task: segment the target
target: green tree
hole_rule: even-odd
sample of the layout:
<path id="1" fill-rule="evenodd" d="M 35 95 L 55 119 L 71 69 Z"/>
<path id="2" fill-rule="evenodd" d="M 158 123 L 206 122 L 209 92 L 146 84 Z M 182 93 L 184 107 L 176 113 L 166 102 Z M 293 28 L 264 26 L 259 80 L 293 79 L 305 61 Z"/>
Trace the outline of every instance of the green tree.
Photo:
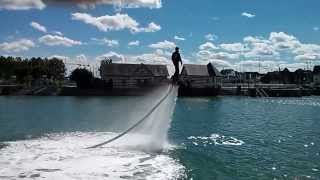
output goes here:
<path id="1" fill-rule="evenodd" d="M 12 76 L 16 76 L 18 81 L 21 82 L 30 77 L 32 77 L 33 80 L 41 78 L 44 75 L 55 80 L 61 80 L 64 78 L 66 69 L 64 64 L 62 60 L 55 58 L 49 60 L 45 58 L 44 59 L 40 57 L 36 58 L 27 59 L 23 59 L 19 57 L 8 57 L 0 56 L 0 78 L 3 79 L 8 79 Z"/>
<path id="2" fill-rule="evenodd" d="M 94 76 L 93 76 L 92 72 L 91 72 L 84 68 L 76 68 L 71 74 L 70 79 L 76 82 L 78 88 L 85 89 L 87 89 L 92 88 L 93 80 L 94 80 Z"/>

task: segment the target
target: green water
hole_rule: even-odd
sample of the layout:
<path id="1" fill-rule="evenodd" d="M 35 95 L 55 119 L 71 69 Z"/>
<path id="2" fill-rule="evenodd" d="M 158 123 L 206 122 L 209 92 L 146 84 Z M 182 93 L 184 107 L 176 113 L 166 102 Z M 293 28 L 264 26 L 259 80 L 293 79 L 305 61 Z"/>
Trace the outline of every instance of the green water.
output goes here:
<path id="1" fill-rule="evenodd" d="M 186 179 L 303 179 L 320 179 L 320 97 L 294 98 L 272 98 L 260 99 L 241 97 L 218 97 L 216 98 L 178 98 L 169 134 L 169 142 L 177 146 L 167 153 L 185 167 Z M 37 138 L 49 133 L 68 132 L 120 131 L 133 123 L 136 116 L 148 106 L 146 102 L 138 98 L 78 97 L 0 97 L 0 142 L 13 141 Z"/>

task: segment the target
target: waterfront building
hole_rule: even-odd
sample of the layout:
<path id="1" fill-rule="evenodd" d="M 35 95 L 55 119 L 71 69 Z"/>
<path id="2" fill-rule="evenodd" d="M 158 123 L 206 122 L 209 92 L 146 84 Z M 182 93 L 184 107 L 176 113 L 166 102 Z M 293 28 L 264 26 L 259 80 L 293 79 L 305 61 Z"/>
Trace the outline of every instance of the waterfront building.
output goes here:
<path id="1" fill-rule="evenodd" d="M 192 88 L 211 88 L 221 86 L 221 82 L 223 75 L 210 63 L 207 65 L 185 64 L 184 65 L 181 74 L 181 80 L 183 84 L 187 87 Z"/>
<path id="2" fill-rule="evenodd" d="M 180 84 L 178 94 L 180 96 L 214 96 L 218 95 L 221 89 L 221 86 L 223 75 L 210 63 L 206 65 L 184 64 L 184 66 L 181 73 L 180 80 Z"/>
<path id="3" fill-rule="evenodd" d="M 140 64 L 127 64 L 115 63 L 109 62 L 111 63 L 101 63 L 100 71 L 100 75 L 103 80 L 111 87 L 115 89 L 131 89 L 144 87 L 149 86 L 154 86 L 162 83 L 167 82 L 169 74 L 166 65 L 162 65 Z"/>

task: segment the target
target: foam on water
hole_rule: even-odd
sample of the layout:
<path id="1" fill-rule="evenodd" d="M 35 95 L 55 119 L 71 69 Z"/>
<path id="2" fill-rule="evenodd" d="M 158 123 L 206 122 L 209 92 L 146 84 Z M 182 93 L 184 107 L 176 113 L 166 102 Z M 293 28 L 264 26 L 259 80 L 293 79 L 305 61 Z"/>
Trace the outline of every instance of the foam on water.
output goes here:
<path id="1" fill-rule="evenodd" d="M 7 142 L 7 146 L 0 149 L 0 179 L 15 179 L 24 178 L 31 179 L 35 178 L 58 179 L 151 179 L 178 179 L 185 176 L 185 169 L 179 162 L 165 154 L 152 154 L 141 151 L 136 139 L 143 140 L 144 136 L 131 134 L 131 141 L 127 140 L 117 141 L 102 148 L 92 149 L 84 149 L 93 143 L 97 143 L 102 141 L 106 138 L 110 138 L 116 135 L 112 133 L 69 133 L 67 134 L 52 134 L 38 139 L 34 139 L 12 142 Z"/>
<path id="2" fill-rule="evenodd" d="M 196 145 L 197 144 L 198 146 L 200 142 L 201 143 L 205 146 L 213 144 L 216 145 L 222 145 L 235 146 L 239 146 L 244 144 L 244 141 L 243 141 L 231 136 L 229 137 L 222 135 L 216 134 L 212 134 L 209 136 L 191 136 L 187 138 L 192 141 L 192 143 Z"/>
<path id="3" fill-rule="evenodd" d="M 185 176 L 185 168 L 174 159 L 169 156 L 165 153 L 158 154 L 169 148 L 167 140 L 167 134 L 170 127 L 171 119 L 175 104 L 177 95 L 177 89 L 173 88 L 169 95 L 163 102 L 141 126 L 117 140 L 100 148 L 92 149 L 86 149 L 86 147 L 101 143 L 118 135 L 114 133 L 77 133 L 51 134 L 41 138 L 5 143 L 8 145 L 0 147 L 0 179 L 36 178 L 57 179 L 110 179 L 114 180 L 119 179 L 180 179 Z M 139 117 L 132 117 L 136 122 L 148 112 L 159 100 L 155 98 L 155 94 L 146 97 L 153 101 L 148 108 L 141 111 L 141 114 L 137 113 Z M 167 92 L 167 88 L 164 90 L 160 88 L 158 95 L 162 97 Z"/>

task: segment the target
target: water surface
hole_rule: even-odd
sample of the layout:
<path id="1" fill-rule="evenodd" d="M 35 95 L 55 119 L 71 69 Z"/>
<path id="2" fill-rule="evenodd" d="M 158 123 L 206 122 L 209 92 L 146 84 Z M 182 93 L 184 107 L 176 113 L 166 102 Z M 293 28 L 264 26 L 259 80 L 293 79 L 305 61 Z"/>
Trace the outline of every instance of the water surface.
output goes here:
<path id="1" fill-rule="evenodd" d="M 154 98 L 102 97 L 0 97 L 0 179 L 33 178 L 39 178 L 86 179 L 90 178 L 129 179 L 292 179 L 296 178 L 305 179 L 320 179 L 320 98 L 316 97 L 298 98 L 267 98 L 263 99 L 242 97 L 192 98 L 179 98 L 176 103 L 168 139 L 171 145 L 164 153 L 152 153 L 126 147 L 128 142 L 115 144 L 111 146 L 87 152 L 83 147 L 100 142 L 133 124 L 136 118 L 149 108 L 148 104 L 154 102 Z M 144 137 L 137 136 L 128 141 L 144 141 Z"/>

